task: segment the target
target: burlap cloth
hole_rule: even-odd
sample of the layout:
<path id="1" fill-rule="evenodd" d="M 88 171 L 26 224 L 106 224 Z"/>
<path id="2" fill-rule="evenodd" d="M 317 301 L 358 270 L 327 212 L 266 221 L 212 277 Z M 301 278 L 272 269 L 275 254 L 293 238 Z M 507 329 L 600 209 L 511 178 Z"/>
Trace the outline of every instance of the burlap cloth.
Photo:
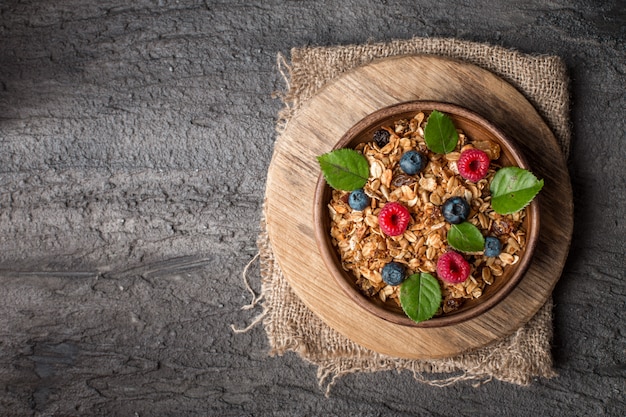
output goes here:
<path id="1" fill-rule="evenodd" d="M 289 286 L 272 253 L 263 220 L 258 242 L 260 256 L 261 294 L 249 307 L 260 301 L 264 310 L 251 326 L 262 321 L 271 347 L 271 354 L 283 354 L 291 350 L 317 366 L 320 386 L 326 384 L 326 393 L 339 376 L 360 371 L 410 370 L 419 381 L 435 385 L 447 385 L 463 380 L 470 380 L 480 383 L 494 379 L 527 386 L 536 377 L 549 378 L 555 376 L 551 354 L 552 324 L 552 300 L 550 299 L 530 321 L 511 335 L 488 346 L 450 358 L 434 360 L 410 360 L 391 357 L 366 349 L 346 338 L 326 325 L 302 303 Z M 278 134 L 305 101 L 310 98 L 328 81 L 350 69 L 379 58 L 407 54 L 425 53 L 461 59 L 490 71 L 512 84 L 533 104 L 553 131 L 563 150 L 567 156 L 570 142 L 568 80 L 565 66 L 557 56 L 533 56 L 495 46 L 452 39 L 415 38 L 410 40 L 332 47 L 317 47 L 295 48 L 291 50 L 291 64 L 279 55 L 279 68 L 287 83 L 287 91 L 281 96 L 285 105 L 279 116 Z"/>

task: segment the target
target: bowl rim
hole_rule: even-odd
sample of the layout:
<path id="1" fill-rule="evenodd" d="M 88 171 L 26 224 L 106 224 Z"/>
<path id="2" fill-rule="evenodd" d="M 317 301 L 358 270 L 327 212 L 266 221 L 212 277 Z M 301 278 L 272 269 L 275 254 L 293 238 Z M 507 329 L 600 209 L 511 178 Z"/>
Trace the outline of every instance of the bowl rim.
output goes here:
<path id="1" fill-rule="evenodd" d="M 330 233 L 323 226 L 324 215 L 327 210 L 327 204 L 321 201 L 329 186 L 320 172 L 316 185 L 314 194 L 313 215 L 315 239 L 326 268 L 346 295 L 368 313 L 393 323 L 409 327 L 432 328 L 448 326 L 471 320 L 486 312 L 508 296 L 524 276 L 532 260 L 534 251 L 538 240 L 540 223 L 538 198 L 535 198 L 526 208 L 533 219 L 526 233 L 527 239 L 524 255 L 508 280 L 490 297 L 474 306 L 460 312 L 436 317 L 417 323 L 408 317 L 386 309 L 374 302 L 348 282 L 349 274 L 338 266 L 338 255 L 331 242 Z M 451 103 L 427 100 L 414 100 L 394 104 L 379 109 L 365 116 L 344 133 L 332 150 L 343 148 L 355 138 L 360 132 L 389 118 L 391 114 L 400 114 L 410 112 L 431 112 L 435 110 L 458 117 L 463 117 L 484 127 L 503 144 L 508 147 L 517 166 L 529 170 L 528 162 L 515 143 L 510 139 L 495 125 L 470 109 Z"/>

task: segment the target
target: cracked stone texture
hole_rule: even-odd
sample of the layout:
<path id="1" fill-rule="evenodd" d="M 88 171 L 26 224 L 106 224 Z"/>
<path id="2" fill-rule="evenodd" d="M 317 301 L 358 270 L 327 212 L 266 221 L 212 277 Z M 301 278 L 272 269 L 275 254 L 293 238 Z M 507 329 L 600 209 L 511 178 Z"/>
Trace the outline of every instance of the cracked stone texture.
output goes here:
<path id="1" fill-rule="evenodd" d="M 255 416 L 259 415 L 590 416 L 624 416 L 625 365 L 626 177 L 625 163 L 626 7 L 623 1 L 561 0 L 521 0 L 513 3 L 484 0 L 315 1 L 69 0 L 6 0 L 0 4 L 0 284 L 0 414 L 5 416 L 94 415 Z M 229 324 L 245 327 L 260 310 L 240 311 L 249 300 L 240 272 L 254 255 L 267 167 L 271 157 L 276 116 L 282 104 L 271 93 L 285 89 L 275 64 L 277 52 L 287 55 L 293 46 L 346 44 L 409 38 L 415 36 L 443 36 L 496 44 L 528 53 L 555 54 L 565 59 L 571 78 L 573 142 L 569 166 L 575 193 L 575 230 L 570 256 L 556 290 L 554 357 L 559 377 L 519 387 L 495 381 L 477 388 L 466 382 L 442 389 L 418 384 L 409 373 L 354 374 L 340 379 L 326 399 L 316 383 L 316 370 L 293 354 L 269 358 L 267 340 L 260 325 L 243 334 L 233 334 Z M 255 291 L 259 290 L 257 265 L 249 271 Z"/>

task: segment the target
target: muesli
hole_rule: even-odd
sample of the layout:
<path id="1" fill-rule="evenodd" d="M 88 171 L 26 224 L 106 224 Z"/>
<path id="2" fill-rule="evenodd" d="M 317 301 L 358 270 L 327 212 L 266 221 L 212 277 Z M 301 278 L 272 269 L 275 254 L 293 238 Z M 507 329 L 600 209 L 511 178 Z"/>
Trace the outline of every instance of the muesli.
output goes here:
<path id="1" fill-rule="evenodd" d="M 436 110 L 437 121 L 421 112 L 410 119 L 401 119 L 376 131 L 371 142 L 361 143 L 354 150 L 366 159 L 369 171 L 363 185 L 352 190 L 333 189 L 328 207 L 330 218 L 332 242 L 339 254 L 343 268 L 351 273 L 363 295 L 397 302 L 413 320 L 419 321 L 455 311 L 467 300 L 480 298 L 486 288 L 501 276 L 506 268 L 517 263 L 526 244 L 526 231 L 523 226 L 527 202 L 522 203 L 519 210 L 506 214 L 497 213 L 492 206 L 492 183 L 500 167 L 495 162 L 500 156 L 500 145 L 488 140 L 473 140 L 456 128 L 446 133 L 452 122 Z M 423 305 L 409 307 L 414 302 L 406 296 L 404 304 L 401 300 L 401 288 L 408 277 L 435 278 L 441 295 L 431 300 L 426 312 L 410 314 L 411 309 L 425 309 Z M 454 143 L 445 139 L 425 140 L 425 129 L 456 137 Z M 423 280 L 410 284 L 424 289 L 427 282 Z M 538 180 L 535 195 L 544 183 Z M 321 169 L 327 173 L 320 157 Z"/>

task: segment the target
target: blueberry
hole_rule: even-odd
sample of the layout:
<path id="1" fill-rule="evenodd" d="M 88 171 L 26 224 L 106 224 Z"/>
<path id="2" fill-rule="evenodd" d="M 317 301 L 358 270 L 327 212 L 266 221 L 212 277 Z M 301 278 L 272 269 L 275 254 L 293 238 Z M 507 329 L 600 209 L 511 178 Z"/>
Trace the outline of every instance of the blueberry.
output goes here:
<path id="1" fill-rule="evenodd" d="M 487 236 L 485 239 L 485 246 L 484 255 L 488 257 L 497 257 L 501 252 L 501 243 L 499 239 L 495 237 L 491 236 Z"/>
<path id="2" fill-rule="evenodd" d="M 349 196 L 348 202 L 351 208 L 358 211 L 361 211 L 368 207 L 370 203 L 370 199 L 368 195 L 364 191 L 363 189 L 358 189 L 351 192 Z"/>
<path id="3" fill-rule="evenodd" d="M 405 277 L 405 268 L 402 264 L 392 261 L 385 265 L 382 270 L 382 279 L 386 284 L 394 286 L 399 285 L 404 281 Z"/>
<path id="4" fill-rule="evenodd" d="M 418 173 L 426 167 L 427 161 L 426 157 L 421 153 L 415 150 L 411 150 L 403 154 L 400 160 L 400 167 L 406 174 L 410 175 L 414 175 Z"/>
<path id="5" fill-rule="evenodd" d="M 442 207 L 442 213 L 444 217 L 449 223 L 454 224 L 458 224 L 464 222 L 468 218 L 470 210 L 470 206 L 464 198 L 458 197 L 452 197 L 445 201 Z"/>
<path id="6" fill-rule="evenodd" d="M 376 144 L 380 149 L 389 143 L 390 136 L 390 133 L 383 129 L 381 129 L 376 131 L 373 135 L 373 139 Z"/>

